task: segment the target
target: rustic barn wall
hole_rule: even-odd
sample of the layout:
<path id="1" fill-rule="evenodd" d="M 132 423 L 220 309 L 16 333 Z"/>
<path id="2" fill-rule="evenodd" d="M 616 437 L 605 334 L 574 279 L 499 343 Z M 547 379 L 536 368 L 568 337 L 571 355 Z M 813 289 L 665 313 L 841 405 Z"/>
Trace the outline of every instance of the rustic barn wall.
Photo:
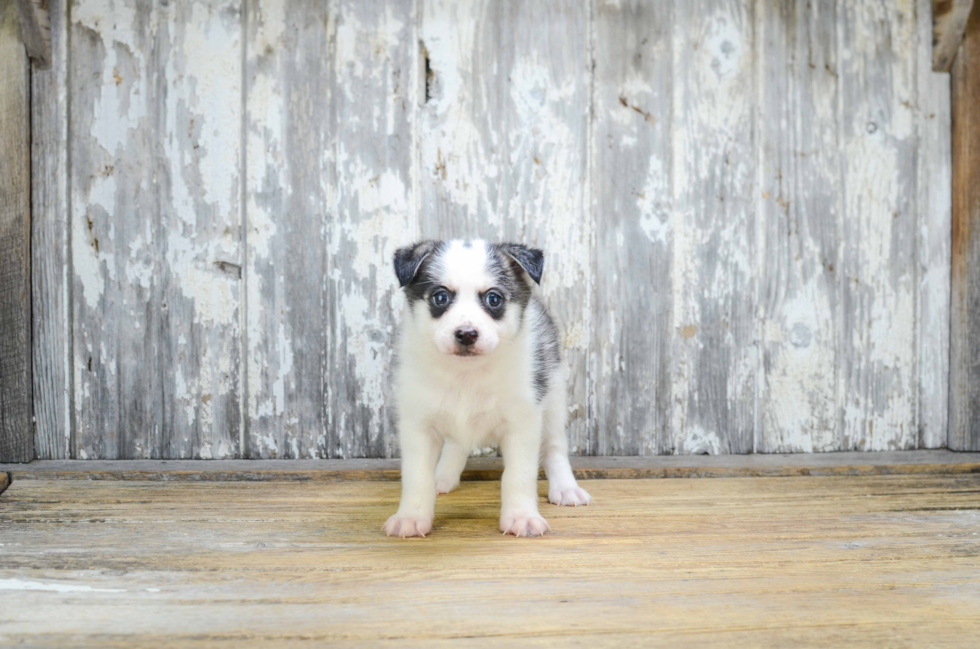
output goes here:
<path id="1" fill-rule="evenodd" d="M 37 449 L 42 457 L 112 458 L 349 457 L 397 455 L 388 374 L 401 300 L 389 262 L 395 248 L 417 237 L 475 236 L 521 240 L 547 249 L 544 295 L 561 322 L 569 370 L 569 432 L 574 453 L 625 454 L 792 452 L 940 447 L 946 443 L 949 305 L 950 160 L 948 79 L 931 71 L 930 0 L 728 0 L 511 2 L 424 0 L 204 0 L 180 3 L 146 0 L 52 0 L 53 67 L 35 74 L 34 242 L 35 276 L 35 364 L 51 368 L 36 374 Z"/>

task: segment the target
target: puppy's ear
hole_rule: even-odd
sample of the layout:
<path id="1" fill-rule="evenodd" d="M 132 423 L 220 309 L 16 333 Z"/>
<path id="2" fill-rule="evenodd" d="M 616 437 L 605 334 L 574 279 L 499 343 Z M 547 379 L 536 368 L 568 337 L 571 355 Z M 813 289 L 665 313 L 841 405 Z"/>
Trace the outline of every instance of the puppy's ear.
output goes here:
<path id="1" fill-rule="evenodd" d="M 509 243 L 500 244 L 500 250 L 515 260 L 527 273 L 535 283 L 540 285 L 544 262 L 544 254 L 542 250 L 534 248 L 527 247 L 521 244 Z"/>
<path id="2" fill-rule="evenodd" d="M 396 250 L 394 257 L 394 268 L 401 287 L 404 287 L 413 281 L 416 276 L 423 261 L 436 249 L 438 242 L 430 240 L 424 240 Z"/>

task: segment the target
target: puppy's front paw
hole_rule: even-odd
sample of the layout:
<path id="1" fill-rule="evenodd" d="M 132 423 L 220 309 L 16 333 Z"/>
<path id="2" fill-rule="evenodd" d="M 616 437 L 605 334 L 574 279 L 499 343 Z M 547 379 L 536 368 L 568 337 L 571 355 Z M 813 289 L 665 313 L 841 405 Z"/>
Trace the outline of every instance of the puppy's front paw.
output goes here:
<path id="1" fill-rule="evenodd" d="M 516 512 L 511 514 L 505 513 L 501 515 L 500 522 L 500 530 L 505 534 L 513 534 L 518 537 L 525 536 L 543 536 L 546 531 L 550 531 L 550 526 L 547 521 L 536 512 Z"/>
<path id="2" fill-rule="evenodd" d="M 387 520 L 383 527 L 383 529 L 388 536 L 394 536 L 404 538 L 419 536 L 423 537 L 431 531 L 432 527 L 432 517 L 415 516 L 396 513 Z"/>
<path id="3" fill-rule="evenodd" d="M 557 485 L 549 488 L 549 501 L 556 505 L 574 506 L 587 505 L 591 502 L 591 496 L 583 489 L 577 486 L 568 487 Z"/>
<path id="4" fill-rule="evenodd" d="M 459 477 L 454 478 L 450 477 L 436 476 L 436 492 L 439 494 L 447 494 L 455 490 L 459 484 Z"/>

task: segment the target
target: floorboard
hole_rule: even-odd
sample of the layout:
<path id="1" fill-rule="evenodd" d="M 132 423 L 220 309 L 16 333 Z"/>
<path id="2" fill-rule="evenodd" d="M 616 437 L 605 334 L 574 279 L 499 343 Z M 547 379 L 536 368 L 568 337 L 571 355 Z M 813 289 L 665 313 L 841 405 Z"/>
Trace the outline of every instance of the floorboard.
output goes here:
<path id="1" fill-rule="evenodd" d="M 818 475 L 871 475 L 980 473 L 980 453 L 966 453 L 943 450 L 917 450 L 890 452 L 848 452 L 781 454 L 697 455 L 631 457 L 571 457 L 572 466 L 578 479 L 627 479 L 715 477 L 773 477 Z M 399 459 L 351 459 L 343 460 L 65 460 L 37 461 L 27 464 L 0 464 L 0 472 L 8 471 L 17 479 L 153 480 L 194 481 L 399 481 Z M 500 480 L 503 461 L 496 457 L 472 457 L 469 461 L 462 480 Z"/>
<path id="2" fill-rule="evenodd" d="M 102 646 L 277 645 L 327 642 L 341 646 L 443 646 L 461 638 L 487 646 L 786 646 L 793 642 L 814 646 L 974 646 L 980 626 L 980 473 L 690 480 L 600 480 L 584 482 L 596 503 L 579 509 L 542 506 L 555 532 L 541 539 L 504 538 L 495 529 L 500 485 L 487 481 L 464 482 L 457 492 L 439 498 L 434 533 L 420 540 L 388 539 L 378 530 L 398 504 L 397 482 L 234 482 L 17 479 L 0 498 L 0 644 Z"/>

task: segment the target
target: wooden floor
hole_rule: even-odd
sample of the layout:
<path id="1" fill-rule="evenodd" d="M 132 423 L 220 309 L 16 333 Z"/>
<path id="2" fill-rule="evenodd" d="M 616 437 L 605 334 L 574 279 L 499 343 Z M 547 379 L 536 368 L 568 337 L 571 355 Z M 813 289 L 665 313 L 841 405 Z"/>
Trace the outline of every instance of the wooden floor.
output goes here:
<path id="1" fill-rule="evenodd" d="M 464 482 L 458 492 L 439 498 L 435 531 L 422 540 L 386 539 L 379 527 L 397 505 L 397 482 L 155 481 L 16 479 L 0 498 L 0 645 L 115 646 L 334 644 L 342 646 L 442 646 L 460 639 L 483 646 L 791 646 L 977 646 L 980 629 L 980 473 L 761 478 L 594 480 L 583 483 L 596 499 L 590 508 L 543 507 L 554 531 L 543 539 L 517 539 L 497 533 L 498 482 Z"/>

